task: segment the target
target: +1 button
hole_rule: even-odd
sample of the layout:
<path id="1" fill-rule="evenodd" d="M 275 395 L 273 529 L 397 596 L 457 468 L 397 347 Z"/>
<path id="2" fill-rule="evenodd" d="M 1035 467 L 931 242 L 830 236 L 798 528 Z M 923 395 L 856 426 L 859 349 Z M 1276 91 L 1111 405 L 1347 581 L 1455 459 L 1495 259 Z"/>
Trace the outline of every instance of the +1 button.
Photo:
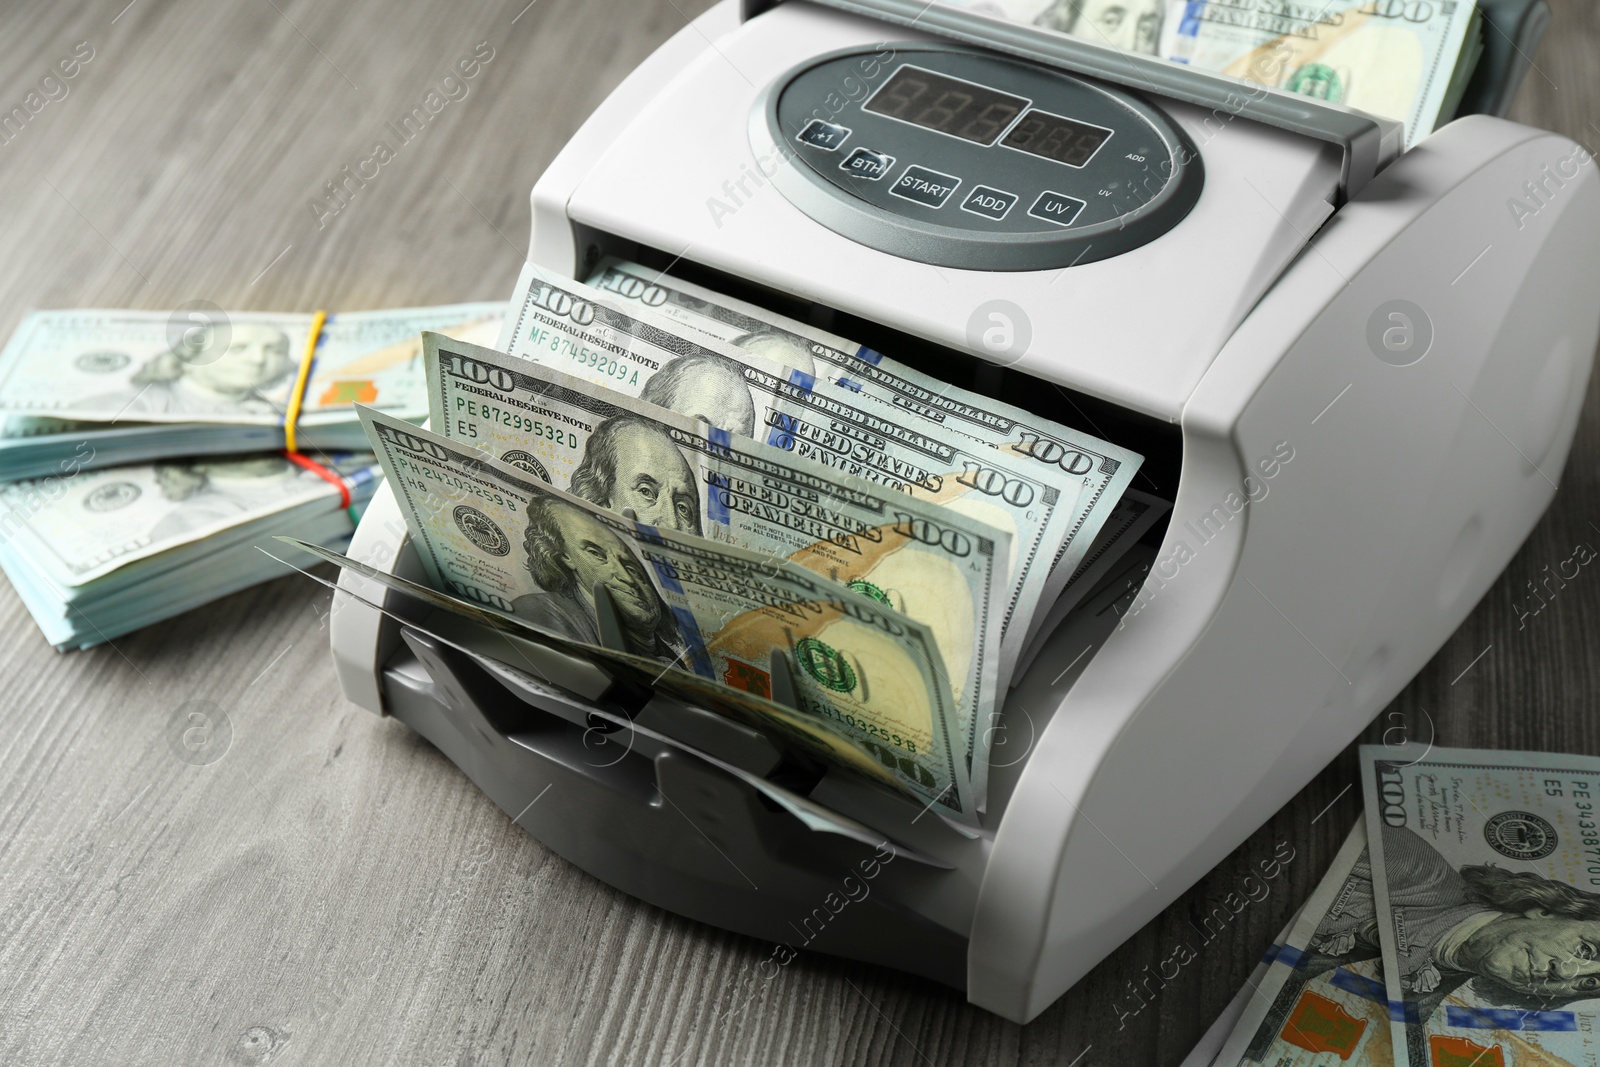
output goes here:
<path id="1" fill-rule="evenodd" d="M 798 141 L 829 151 L 834 151 L 841 148 L 851 133 L 851 129 L 818 119 L 814 119 L 804 127 L 796 137 Z"/>

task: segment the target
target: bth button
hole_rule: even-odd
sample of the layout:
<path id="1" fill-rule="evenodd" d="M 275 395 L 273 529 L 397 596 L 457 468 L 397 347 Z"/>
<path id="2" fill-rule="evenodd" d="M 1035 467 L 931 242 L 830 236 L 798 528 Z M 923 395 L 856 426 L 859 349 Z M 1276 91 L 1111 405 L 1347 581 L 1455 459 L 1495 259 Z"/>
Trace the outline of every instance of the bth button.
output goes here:
<path id="1" fill-rule="evenodd" d="M 962 210 L 996 221 L 1002 220 L 1017 201 L 1017 195 L 983 185 L 974 188 L 961 205 Z"/>
<path id="2" fill-rule="evenodd" d="M 847 171 L 853 176 L 873 181 L 880 180 L 894 163 L 894 157 L 858 146 L 840 165 L 840 169 Z"/>

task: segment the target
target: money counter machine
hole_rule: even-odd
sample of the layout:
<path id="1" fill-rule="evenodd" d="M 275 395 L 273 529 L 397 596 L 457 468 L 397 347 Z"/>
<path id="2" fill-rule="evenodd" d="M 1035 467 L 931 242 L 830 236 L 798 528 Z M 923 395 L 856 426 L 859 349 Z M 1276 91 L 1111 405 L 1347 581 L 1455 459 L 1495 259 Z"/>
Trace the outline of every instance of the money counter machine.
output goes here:
<path id="1" fill-rule="evenodd" d="M 797 764 L 766 736 L 649 693 L 621 693 L 581 662 L 538 680 L 443 644 L 343 594 L 331 628 L 336 664 L 348 698 L 405 722 L 444 752 L 529 833 L 601 880 L 669 910 L 754 937 L 897 967 L 964 990 L 971 1002 L 1018 1022 L 1030 1020 L 1234 848 L 1344 747 L 1433 655 L 1489 587 L 1551 501 L 1571 443 L 1600 328 L 1600 178 L 1587 152 L 1567 139 L 1490 116 L 1503 112 L 1549 15 L 1542 2 L 1484 3 L 1486 50 L 1458 118 L 1404 152 L 1399 125 L 1340 107 L 921 0 L 726 1 L 677 34 L 633 72 L 580 129 L 533 188 L 532 262 L 578 277 L 614 253 L 802 318 L 958 382 L 1124 444 L 1147 457 L 1136 487 L 1174 501 L 1170 518 L 1147 533 L 1143 588 L 1123 577 L 1071 614 L 1013 685 L 996 729 L 991 786 L 980 835 L 967 837 L 911 803 Z M 942 117 L 896 118 L 894 97 L 908 78 L 945 82 L 1040 134 L 1023 150 L 1002 122 L 952 135 Z M 387 489 L 363 520 L 351 555 L 383 569 L 421 576 Z M 341 587 L 378 600 L 383 590 L 347 571 Z M 995 322 L 1013 333 L 1000 353 L 982 335 Z"/>

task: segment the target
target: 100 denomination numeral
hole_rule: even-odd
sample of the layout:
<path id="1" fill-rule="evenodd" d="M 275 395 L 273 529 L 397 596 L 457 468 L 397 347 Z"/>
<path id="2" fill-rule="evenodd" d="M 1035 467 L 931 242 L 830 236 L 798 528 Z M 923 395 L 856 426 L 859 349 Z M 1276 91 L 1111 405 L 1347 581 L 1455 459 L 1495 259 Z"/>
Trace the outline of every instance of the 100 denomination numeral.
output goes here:
<path id="1" fill-rule="evenodd" d="M 486 384 L 505 392 L 511 392 L 516 386 L 515 377 L 508 371 L 502 368 L 488 366 L 459 354 L 451 353 L 449 357 L 451 373 L 457 377 L 479 384 Z"/>
<path id="2" fill-rule="evenodd" d="M 974 488 L 989 496 L 996 496 L 1015 507 L 1021 508 L 1030 505 L 1036 496 L 1032 485 L 1022 479 L 1010 477 L 1002 471 L 987 467 L 975 461 L 963 460 L 963 470 L 957 477 L 958 483 Z"/>
<path id="3" fill-rule="evenodd" d="M 899 511 L 895 512 L 897 522 L 893 528 L 896 533 L 926 545 L 939 547 L 951 556 L 964 557 L 970 555 L 972 547 L 971 539 L 960 531 L 944 527 L 927 518 L 915 517 Z"/>
<path id="4" fill-rule="evenodd" d="M 1095 457 L 1078 449 L 1071 449 L 1059 442 L 1028 431 L 1020 431 L 1016 451 L 1054 466 L 1058 466 L 1069 474 L 1080 476 L 1087 474 L 1095 468 Z"/>

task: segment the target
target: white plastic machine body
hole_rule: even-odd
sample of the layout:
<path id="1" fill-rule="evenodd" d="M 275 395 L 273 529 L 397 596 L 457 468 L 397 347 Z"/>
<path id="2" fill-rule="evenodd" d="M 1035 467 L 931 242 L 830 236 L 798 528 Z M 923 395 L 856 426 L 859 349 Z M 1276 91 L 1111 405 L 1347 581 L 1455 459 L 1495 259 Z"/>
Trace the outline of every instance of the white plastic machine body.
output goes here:
<path id="1" fill-rule="evenodd" d="M 753 935 L 904 967 L 965 989 L 970 1001 L 1016 1021 L 1030 1020 L 1234 848 L 1345 746 L 1431 657 L 1487 589 L 1551 501 L 1572 439 L 1600 328 L 1593 287 L 1600 274 L 1600 181 L 1588 156 L 1563 137 L 1480 115 L 1453 122 L 1393 160 L 1393 131 L 1375 123 L 1355 149 L 1256 120 L 1248 111 L 1142 93 L 1198 150 L 1204 179 L 1188 213 L 1145 244 L 1045 270 L 936 265 L 837 233 L 796 204 L 795 157 L 759 120 L 763 97 L 785 73 L 842 50 L 901 51 L 950 38 L 826 7 L 787 2 L 748 19 L 731 0 L 696 20 L 636 69 L 576 134 L 534 187 L 531 261 L 580 277 L 608 252 L 742 280 L 830 322 L 864 323 L 970 361 L 977 385 L 1054 398 L 1051 412 L 1090 412 L 1118 442 L 1150 456 L 1157 488 L 1176 499 L 1148 579 L 1085 649 L 1081 630 L 1059 633 L 1010 692 L 982 836 L 970 841 L 903 806 L 881 806 L 825 779 L 811 796 L 865 819 L 921 857 L 883 865 L 871 898 L 831 914 L 828 929 L 805 921 L 857 863 L 849 842 L 809 833 L 684 754 L 656 750 L 642 779 L 619 786 L 523 717 L 510 721 L 486 705 L 519 700 L 581 725 L 563 697 L 467 667 L 349 597 L 333 620 L 333 649 L 347 696 L 421 729 L 512 814 L 549 781 L 563 786 L 518 818 L 533 834 L 605 880 L 671 909 Z M 996 298 L 1022 309 L 1033 340 L 1004 371 L 987 370 L 968 335 L 973 312 Z M 383 493 L 363 520 L 352 554 L 384 568 L 412 568 L 394 501 Z M 533 753 L 526 783 L 505 767 Z M 727 871 L 696 833 L 744 870 Z M 1239 87 L 1217 78 L 1219 101 Z M 349 574 L 345 586 L 381 595 Z"/>

